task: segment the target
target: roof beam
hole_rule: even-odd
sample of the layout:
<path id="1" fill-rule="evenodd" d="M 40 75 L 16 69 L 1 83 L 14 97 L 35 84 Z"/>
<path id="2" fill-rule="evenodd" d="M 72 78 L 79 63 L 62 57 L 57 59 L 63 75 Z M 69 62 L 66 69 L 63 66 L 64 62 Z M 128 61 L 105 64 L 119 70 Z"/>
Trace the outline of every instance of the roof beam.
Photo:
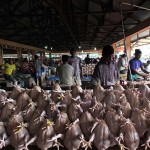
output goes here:
<path id="1" fill-rule="evenodd" d="M 67 21 L 67 19 L 64 13 L 63 12 L 62 8 L 59 6 L 58 1 L 55 0 L 55 2 L 46 0 L 43 1 L 47 3 L 45 4 L 49 4 L 47 5 L 54 7 L 56 11 L 60 14 L 61 17 L 63 22 L 65 25 L 67 29 L 70 33 L 70 34 L 74 40 L 77 47 L 79 47 L 78 43 L 76 39 L 76 38 L 72 32 L 72 31 Z"/>
<path id="2" fill-rule="evenodd" d="M 23 44 L 11 41 L 0 39 L 0 45 L 5 45 L 14 47 L 19 48 L 31 50 L 38 51 L 50 52 L 50 50 L 46 50 L 41 48 L 36 47 Z"/>
<path id="3" fill-rule="evenodd" d="M 115 27 L 114 28 L 111 32 L 106 35 L 106 36 L 101 42 L 105 40 L 105 38 L 106 40 L 108 36 L 109 38 L 109 35 L 113 33 L 117 28 L 117 26 Z M 127 16 L 131 16 L 132 15 L 132 11 L 131 13 L 129 13 L 124 17 L 123 22 L 129 17 Z M 138 5 L 140 6 L 144 4 L 146 1 L 147 0 L 143 0 L 141 1 L 140 1 Z M 132 9 L 135 10 L 139 10 L 136 8 Z M 122 21 L 121 19 L 120 23 L 117 24 L 120 24 L 122 23 Z M 128 32 L 132 31 L 130 30 L 126 31 Z M 137 27 L 139 25 L 138 23 Z M 114 41 L 113 39 L 112 42 Z M 147 25 L 148 25 L 148 24 L 147 23 Z M 127 36 L 127 35 L 126 34 L 126 36 Z M 122 37 L 122 36 L 121 35 L 121 37 Z"/>
<path id="4" fill-rule="evenodd" d="M 135 33 L 143 29 L 148 27 L 149 29 L 150 27 L 150 17 L 144 21 L 140 23 L 135 27 L 134 27 L 130 30 L 126 32 L 126 36 L 130 36 Z M 116 42 L 124 38 L 122 37 L 124 36 L 121 36 L 114 41 L 112 42 Z"/>

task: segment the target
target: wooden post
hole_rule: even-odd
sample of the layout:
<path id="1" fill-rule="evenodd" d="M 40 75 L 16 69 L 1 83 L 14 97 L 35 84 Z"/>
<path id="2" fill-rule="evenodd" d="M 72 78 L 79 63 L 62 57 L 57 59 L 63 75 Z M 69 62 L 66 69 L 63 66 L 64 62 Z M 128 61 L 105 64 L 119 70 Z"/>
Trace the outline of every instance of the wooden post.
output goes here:
<path id="1" fill-rule="evenodd" d="M 40 52 L 40 59 L 42 62 L 42 52 Z"/>
<path id="2" fill-rule="evenodd" d="M 36 59 L 35 58 L 35 51 L 33 49 L 32 54 L 32 60 Z"/>
<path id="3" fill-rule="evenodd" d="M 20 59 L 22 58 L 22 53 L 21 49 L 18 49 L 17 52 L 17 58 Z"/>
<path id="4" fill-rule="evenodd" d="M 44 61 L 46 57 L 45 56 L 45 52 L 43 52 L 43 61 Z"/>
<path id="5" fill-rule="evenodd" d="M 132 51 L 131 44 L 131 38 L 130 37 L 126 37 L 126 47 L 128 59 L 130 60 L 131 56 L 131 49 Z"/>
<path id="6" fill-rule="evenodd" d="M 114 55 L 116 55 L 116 43 L 113 43 L 112 46 L 114 49 Z"/>
<path id="7" fill-rule="evenodd" d="M 0 46 L 0 67 L 3 63 L 3 48 L 4 47 Z"/>
<path id="8" fill-rule="evenodd" d="M 49 54 L 49 59 L 51 59 L 51 51 Z"/>

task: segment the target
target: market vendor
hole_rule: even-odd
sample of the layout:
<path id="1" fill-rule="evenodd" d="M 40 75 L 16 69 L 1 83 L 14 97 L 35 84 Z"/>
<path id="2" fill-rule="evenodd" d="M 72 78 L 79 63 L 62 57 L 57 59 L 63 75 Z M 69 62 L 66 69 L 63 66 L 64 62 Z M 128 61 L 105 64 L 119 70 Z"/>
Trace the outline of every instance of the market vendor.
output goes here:
<path id="1" fill-rule="evenodd" d="M 129 64 L 130 68 L 128 70 L 128 74 L 127 79 L 130 81 L 135 80 L 135 81 L 139 79 L 139 77 L 143 77 L 145 79 L 149 76 L 149 72 L 147 71 L 146 70 L 143 65 L 143 64 L 140 60 L 142 53 L 140 50 L 141 49 L 135 49 L 135 57 L 129 61 Z M 141 70 L 143 72 L 140 72 L 140 68 Z"/>
<path id="2" fill-rule="evenodd" d="M 60 84 L 62 84 L 72 86 L 74 83 L 73 74 L 74 76 L 74 70 L 72 66 L 68 64 L 69 56 L 67 55 L 62 55 L 62 60 L 63 64 L 59 66 L 58 67 L 57 69 L 58 75 L 60 78 Z"/>
<path id="3" fill-rule="evenodd" d="M 74 76 L 75 82 L 79 85 L 81 85 L 81 79 L 82 73 L 81 58 L 77 57 L 76 54 L 76 50 L 75 49 L 71 49 L 70 52 L 71 55 L 68 62 L 73 68 L 74 70 Z"/>
<path id="4" fill-rule="evenodd" d="M 111 45 L 107 45 L 103 48 L 102 53 L 102 57 L 98 63 L 95 67 L 92 80 L 91 82 L 95 85 L 100 84 L 104 87 L 106 87 L 106 88 L 117 83 L 118 79 L 118 71 L 116 63 L 114 59 L 113 60 L 114 56 L 114 50 L 112 46 Z"/>

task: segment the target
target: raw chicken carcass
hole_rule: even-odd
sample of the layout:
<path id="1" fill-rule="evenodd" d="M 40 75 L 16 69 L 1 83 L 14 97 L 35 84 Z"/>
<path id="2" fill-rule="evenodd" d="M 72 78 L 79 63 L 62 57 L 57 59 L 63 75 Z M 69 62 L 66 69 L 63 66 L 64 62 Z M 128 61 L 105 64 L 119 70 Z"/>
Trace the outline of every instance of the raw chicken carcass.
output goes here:
<path id="1" fill-rule="evenodd" d="M 124 92 L 127 99 L 132 109 L 137 108 L 141 107 L 140 106 L 139 95 L 140 93 L 138 91 L 134 91 L 127 89 L 129 90 L 125 90 Z"/>
<path id="2" fill-rule="evenodd" d="M 52 88 L 52 91 L 59 92 L 63 91 L 62 90 L 59 84 L 57 83 L 55 83 Z"/>
<path id="3" fill-rule="evenodd" d="M 118 101 L 119 107 L 122 112 L 122 115 L 126 118 L 130 118 L 131 116 L 131 111 L 132 111 L 131 107 L 126 98 L 124 94 L 118 99 Z"/>
<path id="4" fill-rule="evenodd" d="M 144 109 L 150 112 L 150 102 L 146 97 L 142 97 L 139 99 L 141 104 L 140 107 L 141 105 L 141 109 Z"/>
<path id="5" fill-rule="evenodd" d="M 80 128 L 79 124 L 76 122 L 80 121 L 77 119 L 76 121 L 71 124 L 67 126 L 67 130 L 65 134 L 64 140 L 63 143 L 64 141 L 64 146 L 69 150 L 78 150 L 80 148 L 82 141 L 81 143 L 81 138 L 83 139 L 84 136 L 83 135 Z"/>
<path id="6" fill-rule="evenodd" d="M 47 150 L 52 147 L 57 146 L 59 150 L 59 146 L 63 146 L 56 140 L 59 138 L 63 136 L 61 134 L 57 135 L 55 133 L 53 126 L 54 125 L 53 122 L 49 121 L 51 120 L 46 119 L 45 120 L 36 137 L 32 138 L 35 139 L 36 139 L 36 144 L 38 147 L 39 148 L 42 150 Z"/>
<path id="7" fill-rule="evenodd" d="M 17 107 L 16 112 L 19 113 L 19 112 L 24 110 L 27 105 L 28 105 L 30 98 L 26 92 L 22 92 L 18 97 L 16 105 Z"/>
<path id="8" fill-rule="evenodd" d="M 66 124 L 69 124 L 70 122 L 67 114 L 63 112 L 60 112 L 57 116 L 55 120 L 55 124 L 54 129 L 57 134 L 61 133 L 61 134 L 65 133 L 66 129 Z"/>
<path id="9" fill-rule="evenodd" d="M 148 85 L 142 84 L 144 85 L 140 85 L 138 89 L 139 91 L 142 95 L 143 96 L 149 99 L 150 101 L 150 87 L 149 89 Z"/>
<path id="10" fill-rule="evenodd" d="M 50 97 L 50 95 L 45 92 L 46 91 L 42 90 L 37 99 L 37 109 L 40 111 L 45 110 L 48 104 L 51 100 Z"/>
<path id="11" fill-rule="evenodd" d="M 36 113 L 31 119 L 29 123 L 29 124 L 28 128 L 30 133 L 32 136 L 36 135 L 43 124 L 44 120 L 45 112 L 44 110 L 41 114 L 39 111 L 37 115 Z M 38 111 L 34 112 L 37 113 L 37 112 Z M 36 116 L 38 117 L 35 117 Z"/>
<path id="12" fill-rule="evenodd" d="M 15 149 L 16 150 L 28 150 L 28 148 L 27 148 L 29 144 L 28 143 L 30 139 L 30 135 L 27 129 L 25 124 L 23 123 L 19 124 L 18 125 L 13 131 L 12 129 L 12 133 L 10 137 L 9 139 L 8 137 L 8 139 L 4 141 L 5 146 L 8 146 L 10 143 Z"/>
<path id="13" fill-rule="evenodd" d="M 37 101 L 37 99 L 39 95 L 41 92 L 41 88 L 38 86 L 34 86 L 34 88 L 30 91 L 29 95 L 30 97 L 33 101 Z"/>
<path id="14" fill-rule="evenodd" d="M 24 122 L 22 114 L 22 112 L 21 112 L 17 114 L 12 114 L 7 123 L 6 124 L 6 130 L 9 135 L 11 135 L 13 131 L 18 125 L 18 124 L 22 124 L 20 123 Z"/>
<path id="15" fill-rule="evenodd" d="M 124 146 L 122 143 L 121 145 L 121 140 L 124 141 L 124 142 L 125 146 L 131 150 L 136 150 L 139 146 L 140 140 L 139 135 L 131 121 L 128 119 L 123 118 L 122 120 L 121 118 L 121 123 L 122 121 L 121 125 L 120 134 L 119 138 L 117 138 L 118 141 L 120 146 L 122 147 L 120 148 L 124 148 Z"/>
<path id="16" fill-rule="evenodd" d="M 94 122 L 94 119 L 91 114 L 87 111 L 87 112 L 82 113 L 81 117 L 80 118 L 80 125 L 82 132 L 84 135 L 86 140 L 90 140 L 89 139 L 91 135 L 91 132 L 90 132 Z"/>
<path id="17" fill-rule="evenodd" d="M 51 118 L 56 118 L 56 117 L 59 113 L 60 112 L 59 108 L 63 106 L 58 103 L 52 102 L 53 103 L 49 103 L 46 109 L 47 118 L 51 119 L 49 118 L 53 119 Z"/>
<path id="18" fill-rule="evenodd" d="M 79 85 L 75 85 L 72 90 L 72 94 L 73 98 L 76 98 L 77 96 L 81 96 L 83 92 L 83 90 L 81 86 Z"/>
<path id="19" fill-rule="evenodd" d="M 8 121 L 9 117 L 12 115 L 15 110 L 15 106 L 14 101 L 11 101 L 11 99 L 7 99 L 7 101 L 5 105 L 2 110 L 0 120 L 4 121 Z"/>
<path id="20" fill-rule="evenodd" d="M 91 106 L 92 102 L 92 97 L 91 93 L 87 93 L 89 92 L 85 93 L 87 92 L 83 93 L 83 98 L 82 99 L 81 106 L 84 111 L 88 111 Z"/>
<path id="21" fill-rule="evenodd" d="M 80 105 L 81 104 L 78 104 L 74 102 L 73 104 L 72 102 L 69 106 L 68 113 L 69 120 L 73 122 L 74 121 L 79 118 L 80 118 L 81 114 L 82 114 L 83 110 Z"/>
<path id="22" fill-rule="evenodd" d="M 4 105 L 4 101 L 7 100 L 8 93 L 4 90 L 1 90 L 0 88 L 0 109 L 2 109 Z"/>
<path id="23" fill-rule="evenodd" d="M 141 145 L 144 146 L 145 146 L 145 150 L 150 149 L 150 130 L 147 134 L 147 136 L 145 144 Z"/>
<path id="24" fill-rule="evenodd" d="M 113 87 L 113 89 L 119 91 L 123 92 L 125 89 L 119 84 L 115 84 Z"/>
<path id="25" fill-rule="evenodd" d="M 4 146 L 5 148 L 5 140 L 9 139 L 8 138 L 8 136 L 6 132 L 5 127 L 3 122 L 0 122 L 0 148 L 1 150 Z"/>
<path id="26" fill-rule="evenodd" d="M 33 115 L 36 110 L 36 103 L 34 103 L 30 98 L 29 103 L 30 104 L 28 104 L 23 112 L 23 117 L 25 122 L 29 122 Z"/>
<path id="27" fill-rule="evenodd" d="M 134 109 L 133 110 L 131 119 L 134 124 L 135 128 L 139 134 L 139 137 L 143 137 L 147 129 L 146 119 L 147 121 L 147 119 L 143 111 L 136 108 Z"/>
<path id="28" fill-rule="evenodd" d="M 93 97 L 92 104 L 91 108 L 89 108 L 91 115 L 96 119 L 97 118 L 102 119 L 103 117 L 103 115 L 105 111 L 103 108 L 103 105 L 99 102 L 97 101 L 95 97 Z"/>
<path id="29" fill-rule="evenodd" d="M 91 137 L 90 142 L 94 141 L 94 144 L 98 150 L 105 150 L 110 147 L 114 146 L 116 144 L 114 136 L 111 134 L 109 129 L 107 125 L 104 120 L 97 120 L 95 124 L 93 126 L 91 131 L 92 133 Z"/>
<path id="30" fill-rule="evenodd" d="M 115 103 L 116 105 L 117 101 L 117 100 L 115 95 L 113 91 L 107 91 L 105 94 L 105 99 L 104 97 L 103 102 L 106 106 L 106 109 L 110 108 L 108 107 L 113 107 Z"/>
<path id="31" fill-rule="evenodd" d="M 15 85 L 9 96 L 9 98 L 16 100 L 17 100 L 18 96 L 20 95 L 22 91 L 20 87 L 16 85 Z"/>
<path id="32" fill-rule="evenodd" d="M 96 95 L 96 100 L 100 102 L 102 101 L 105 96 L 105 90 L 102 86 L 98 84 L 99 85 L 96 85 L 93 91 L 94 95 L 95 97 Z"/>
<path id="33" fill-rule="evenodd" d="M 116 137 L 119 135 L 120 123 L 119 121 L 120 117 L 114 109 L 110 108 L 106 113 L 105 119 L 106 123 L 108 126 L 111 133 Z"/>

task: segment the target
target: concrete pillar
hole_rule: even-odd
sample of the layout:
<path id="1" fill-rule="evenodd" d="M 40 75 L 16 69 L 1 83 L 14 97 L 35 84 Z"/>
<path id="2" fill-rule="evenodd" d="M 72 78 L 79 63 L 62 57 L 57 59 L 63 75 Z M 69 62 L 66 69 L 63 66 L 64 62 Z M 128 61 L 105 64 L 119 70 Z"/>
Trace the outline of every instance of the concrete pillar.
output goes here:
<path id="1" fill-rule="evenodd" d="M 51 51 L 49 54 L 49 59 L 51 59 Z"/>
<path id="2" fill-rule="evenodd" d="M 131 38 L 130 37 L 126 37 L 125 41 L 126 43 L 126 49 L 128 58 L 130 61 L 131 55 L 131 50 L 132 52 L 131 43 Z"/>
<path id="3" fill-rule="evenodd" d="M 3 63 L 3 48 L 4 47 L 0 46 L 0 67 Z"/>
<path id="4" fill-rule="evenodd" d="M 36 53 L 33 49 L 32 54 L 32 60 L 36 59 L 35 58 L 35 53 Z"/>
<path id="5" fill-rule="evenodd" d="M 42 53 L 42 52 L 40 52 L 40 60 L 42 60 L 42 56 L 43 58 Z"/>
<path id="6" fill-rule="evenodd" d="M 45 60 L 46 56 L 45 57 L 45 52 L 43 52 L 43 62 Z"/>
<path id="7" fill-rule="evenodd" d="M 116 43 L 113 43 L 112 46 L 114 49 L 114 55 L 116 55 L 116 49 L 117 51 Z"/>
<path id="8" fill-rule="evenodd" d="M 22 53 L 21 49 L 18 49 L 17 52 L 17 58 L 20 59 L 22 58 Z"/>

